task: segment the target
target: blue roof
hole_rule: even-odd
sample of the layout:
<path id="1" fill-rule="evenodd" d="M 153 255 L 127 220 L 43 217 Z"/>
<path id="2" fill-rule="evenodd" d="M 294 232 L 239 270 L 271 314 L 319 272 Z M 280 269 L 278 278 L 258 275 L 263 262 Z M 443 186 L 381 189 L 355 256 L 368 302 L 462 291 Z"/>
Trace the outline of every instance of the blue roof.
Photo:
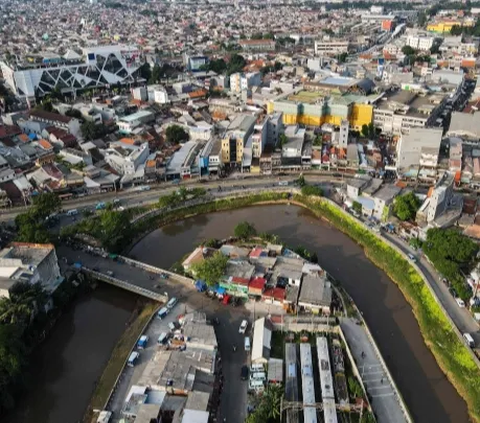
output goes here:
<path id="1" fill-rule="evenodd" d="M 222 295 L 226 293 L 226 289 L 223 287 L 216 287 L 216 291 L 217 293 Z"/>
<path id="2" fill-rule="evenodd" d="M 31 133 L 27 136 L 32 140 L 36 140 L 37 139 L 37 135 L 35 133 Z"/>

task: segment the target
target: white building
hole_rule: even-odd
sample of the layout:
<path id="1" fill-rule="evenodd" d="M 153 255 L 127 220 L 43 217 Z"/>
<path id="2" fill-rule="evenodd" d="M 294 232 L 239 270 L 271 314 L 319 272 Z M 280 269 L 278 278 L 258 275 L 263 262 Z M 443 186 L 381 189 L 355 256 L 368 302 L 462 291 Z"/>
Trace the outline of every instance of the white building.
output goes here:
<path id="1" fill-rule="evenodd" d="M 401 136 L 397 144 L 397 154 L 396 165 L 397 171 L 401 171 L 409 169 L 411 167 L 417 167 L 422 165 L 422 159 L 431 161 L 436 167 L 442 136 L 442 129 L 424 128 L 411 128 L 409 133 Z M 436 161 L 429 158 L 432 154 L 436 156 Z"/>
<path id="2" fill-rule="evenodd" d="M 250 73 L 235 73 L 230 76 L 230 88 L 232 92 L 240 93 L 240 92 L 249 90 L 252 86 L 261 86 L 261 72 L 252 72 Z"/>
<path id="3" fill-rule="evenodd" d="M 122 175 L 133 175 L 140 166 L 144 164 L 147 158 L 150 153 L 148 143 L 145 143 L 140 146 L 130 146 L 130 153 L 127 155 L 122 155 L 118 150 L 111 148 L 106 151 L 105 160 L 116 172 Z"/>
<path id="4" fill-rule="evenodd" d="M 45 290 L 50 293 L 54 291 L 64 279 L 61 275 L 54 244 L 11 243 L 11 246 L 0 251 L 0 297 L 9 297 L 10 288 L 17 282 L 23 282 L 32 284 L 41 283 Z"/>
<path id="5" fill-rule="evenodd" d="M 334 54 L 335 55 L 343 53 L 348 53 L 350 46 L 350 41 L 315 41 L 315 56 L 324 55 L 330 55 Z"/>
<path id="6" fill-rule="evenodd" d="M 338 143 L 340 148 L 347 148 L 348 143 L 349 131 L 349 121 L 347 120 L 342 120 L 340 127 L 340 130 Z"/>
<path id="7" fill-rule="evenodd" d="M 34 98 L 37 94 L 42 96 L 52 91 L 56 87 L 60 87 L 63 92 L 70 92 L 83 89 L 119 84 L 133 83 L 138 76 L 138 71 L 141 65 L 141 59 L 140 52 L 136 46 L 114 45 L 84 48 L 81 55 L 70 49 L 64 56 L 49 53 L 26 55 L 22 60 L 15 63 L 2 61 L 0 65 L 6 83 L 17 96 Z"/>
<path id="8" fill-rule="evenodd" d="M 152 122 L 155 118 L 155 116 L 151 111 L 141 110 L 135 113 L 121 118 L 116 122 L 120 132 L 125 134 L 129 134 L 136 128 L 140 126 L 145 123 Z"/>
<path id="9" fill-rule="evenodd" d="M 419 50 L 426 51 L 431 49 L 433 45 L 434 41 L 434 37 L 409 35 L 406 40 L 406 44 L 414 49 Z"/>

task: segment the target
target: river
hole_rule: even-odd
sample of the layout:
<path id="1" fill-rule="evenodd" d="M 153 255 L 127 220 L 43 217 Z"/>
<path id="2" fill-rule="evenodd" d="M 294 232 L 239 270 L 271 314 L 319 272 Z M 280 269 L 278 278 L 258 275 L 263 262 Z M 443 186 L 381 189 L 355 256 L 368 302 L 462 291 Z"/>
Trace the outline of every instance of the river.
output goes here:
<path id="1" fill-rule="evenodd" d="M 279 235 L 284 242 L 293 247 L 301 245 L 318 254 L 320 265 L 344 286 L 362 312 L 415 421 L 419 423 L 461 423 L 469 421 L 465 403 L 441 371 L 433 356 L 424 343 L 411 308 L 396 285 L 364 255 L 363 250 L 348 237 L 327 223 L 316 218 L 310 212 L 295 206 L 280 205 L 255 207 L 194 217 L 166 226 L 151 233 L 134 246 L 129 255 L 143 261 L 166 269 L 204 240 L 211 238 L 224 238 L 233 234 L 233 229 L 238 222 L 246 220 L 254 224 L 259 232 L 269 232 Z"/>
<path id="2" fill-rule="evenodd" d="M 96 382 L 101 375 L 115 345 L 122 334 L 135 306 L 136 296 L 105 284 L 100 284 L 96 290 L 77 299 L 68 311 L 59 320 L 46 340 L 34 354 L 29 375 L 31 386 L 18 402 L 13 412 L 2 422 L 11 423 L 72 423 L 80 421 L 88 404 Z"/>

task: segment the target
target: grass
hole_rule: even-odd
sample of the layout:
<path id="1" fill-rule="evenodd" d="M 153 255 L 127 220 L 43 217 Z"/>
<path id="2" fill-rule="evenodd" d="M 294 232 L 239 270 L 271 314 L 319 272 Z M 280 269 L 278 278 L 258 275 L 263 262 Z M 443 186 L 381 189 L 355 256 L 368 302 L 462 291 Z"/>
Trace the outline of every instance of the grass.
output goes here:
<path id="1" fill-rule="evenodd" d="M 404 257 L 394 249 L 378 238 L 371 232 L 366 229 L 353 218 L 337 208 L 325 199 L 316 199 L 312 197 L 295 196 L 295 202 L 306 207 L 319 217 L 324 217 L 363 247 L 368 258 L 386 273 L 398 285 L 406 299 L 411 304 L 425 342 L 434 355 L 441 368 L 466 402 L 473 421 L 480 422 L 480 370 L 470 354 L 464 343 L 460 341 L 450 322 L 445 315 L 422 278 Z"/>
<path id="2" fill-rule="evenodd" d="M 87 411 L 87 417 L 84 421 L 91 421 L 90 416 L 93 416 L 93 410 L 99 410 L 103 409 L 108 399 L 118 377 L 122 370 L 131 351 L 142 332 L 144 328 L 158 308 L 159 304 L 156 302 L 147 301 L 147 302 L 142 301 L 132 315 L 130 322 L 114 348 L 110 358 L 101 376 L 90 401 Z"/>

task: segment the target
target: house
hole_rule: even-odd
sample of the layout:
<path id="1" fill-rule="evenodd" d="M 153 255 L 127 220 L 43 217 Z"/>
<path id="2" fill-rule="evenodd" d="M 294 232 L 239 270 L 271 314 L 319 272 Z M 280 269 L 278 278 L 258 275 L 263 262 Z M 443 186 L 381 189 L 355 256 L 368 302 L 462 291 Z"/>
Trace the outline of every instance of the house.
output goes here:
<path id="1" fill-rule="evenodd" d="M 50 293 L 54 292 L 63 280 L 61 275 L 55 248 L 53 244 L 12 243 L 10 247 L 0 250 L 0 297 L 9 297 L 10 288 L 17 282 L 24 282 L 32 284 L 41 283 L 45 290 Z"/>
<path id="2" fill-rule="evenodd" d="M 248 292 L 249 296 L 261 297 L 264 291 L 266 283 L 266 278 L 257 277 L 253 279 L 249 282 L 248 288 Z"/>
<path id="3" fill-rule="evenodd" d="M 373 217 L 380 221 L 386 221 L 390 217 L 391 211 L 391 206 L 393 203 L 395 197 L 400 194 L 402 188 L 395 185 L 385 185 L 373 195 L 374 205 Z"/>
<path id="4" fill-rule="evenodd" d="M 302 282 L 298 299 L 298 306 L 307 309 L 316 314 L 324 314 L 329 315 L 332 298 L 332 290 L 331 283 L 329 282 L 324 274 L 320 277 L 316 277 L 308 275 L 304 275 Z"/>
<path id="5" fill-rule="evenodd" d="M 267 364 L 270 357 L 271 343 L 272 333 L 273 329 L 272 325 L 270 321 L 263 317 L 264 318 L 258 319 L 254 322 L 253 333 L 253 337 L 251 353 L 251 362 L 254 364 Z"/>

